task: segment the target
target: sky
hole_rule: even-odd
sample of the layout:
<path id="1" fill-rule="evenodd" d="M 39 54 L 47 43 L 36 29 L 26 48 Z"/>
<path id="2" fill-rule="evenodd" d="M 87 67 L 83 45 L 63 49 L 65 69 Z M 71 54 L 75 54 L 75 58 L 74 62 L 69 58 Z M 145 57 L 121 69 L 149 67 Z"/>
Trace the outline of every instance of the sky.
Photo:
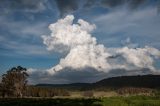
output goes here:
<path id="1" fill-rule="evenodd" d="M 116 76 L 128 75 L 159 74 L 160 72 L 160 0 L 0 0 L 0 75 L 1 75 L 11 68 L 20 65 L 27 68 L 30 76 L 29 79 L 29 83 L 33 84 L 42 83 L 64 83 L 87 82 L 95 82 L 104 78 Z"/>

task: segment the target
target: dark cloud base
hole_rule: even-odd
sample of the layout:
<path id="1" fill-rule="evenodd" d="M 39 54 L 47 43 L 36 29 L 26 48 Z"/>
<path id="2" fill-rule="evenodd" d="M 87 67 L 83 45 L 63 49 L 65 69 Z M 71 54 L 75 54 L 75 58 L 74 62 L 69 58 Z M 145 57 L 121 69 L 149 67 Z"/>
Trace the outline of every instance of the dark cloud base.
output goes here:
<path id="1" fill-rule="evenodd" d="M 67 67 L 57 72 L 53 75 L 49 75 L 48 73 L 43 71 L 44 72 L 39 72 L 37 71 L 31 74 L 30 76 L 29 83 L 36 84 L 40 83 L 57 84 L 61 84 L 78 83 L 93 83 L 103 79 L 112 77 L 121 76 L 125 76 L 138 75 L 142 75 L 153 74 L 153 72 L 149 69 L 144 68 L 142 69 L 135 70 L 117 69 L 111 70 L 107 73 L 102 71 L 99 71 L 91 67 L 87 67 L 80 69 L 74 69 L 70 67 Z"/>

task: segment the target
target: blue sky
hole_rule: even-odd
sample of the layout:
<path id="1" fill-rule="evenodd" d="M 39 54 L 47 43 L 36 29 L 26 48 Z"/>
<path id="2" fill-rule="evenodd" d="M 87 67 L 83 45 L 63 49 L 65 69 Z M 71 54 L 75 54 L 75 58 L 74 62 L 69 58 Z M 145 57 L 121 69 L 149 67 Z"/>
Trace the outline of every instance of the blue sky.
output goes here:
<path id="1" fill-rule="evenodd" d="M 20 65 L 29 68 L 34 68 L 42 70 L 50 68 L 59 63 L 60 59 L 66 55 L 56 52 L 48 51 L 43 43 L 42 35 L 48 35 L 52 32 L 47 28 L 51 23 L 55 23 L 58 19 L 63 18 L 67 15 L 70 14 L 74 15 L 75 19 L 75 23 L 78 19 L 82 19 L 92 24 L 96 24 L 96 29 L 92 32 L 92 36 L 96 38 L 98 43 L 102 44 L 106 47 L 111 47 L 109 48 L 128 46 L 134 48 L 148 46 L 150 46 L 160 50 L 160 4 L 159 0 L 0 0 L 0 75 L 6 71 L 11 67 Z M 157 69 L 160 69 L 160 61 L 157 59 L 154 64 Z"/>

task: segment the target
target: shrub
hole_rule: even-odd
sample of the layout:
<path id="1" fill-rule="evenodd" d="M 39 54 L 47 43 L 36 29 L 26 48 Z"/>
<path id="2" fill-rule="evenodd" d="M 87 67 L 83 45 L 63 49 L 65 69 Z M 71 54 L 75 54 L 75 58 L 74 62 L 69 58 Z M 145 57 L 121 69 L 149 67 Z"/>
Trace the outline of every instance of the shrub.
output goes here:
<path id="1" fill-rule="evenodd" d="M 93 97 L 94 93 L 93 95 L 93 91 L 84 91 L 83 94 L 84 97 Z"/>
<path id="2" fill-rule="evenodd" d="M 154 91 L 152 89 L 146 88 L 141 88 L 127 87 L 123 87 L 125 88 L 121 88 L 115 91 L 119 94 L 122 95 L 131 94 L 129 95 L 136 94 L 150 94 Z"/>

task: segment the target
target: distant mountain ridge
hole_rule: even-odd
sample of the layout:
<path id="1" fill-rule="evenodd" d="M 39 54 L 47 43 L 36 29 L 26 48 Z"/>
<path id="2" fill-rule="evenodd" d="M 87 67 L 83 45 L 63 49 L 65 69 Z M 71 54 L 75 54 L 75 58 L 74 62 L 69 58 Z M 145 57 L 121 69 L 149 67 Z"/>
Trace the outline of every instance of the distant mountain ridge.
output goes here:
<path id="1" fill-rule="evenodd" d="M 107 87 L 108 89 L 108 87 L 112 88 L 129 87 L 136 87 L 153 88 L 160 88 L 160 75 L 139 75 L 135 76 L 123 76 L 108 78 L 104 79 L 94 83 L 79 83 L 63 84 L 38 84 L 34 86 L 43 87 L 51 87 L 62 88 L 79 89 L 92 88 L 105 87 L 103 88 Z"/>

